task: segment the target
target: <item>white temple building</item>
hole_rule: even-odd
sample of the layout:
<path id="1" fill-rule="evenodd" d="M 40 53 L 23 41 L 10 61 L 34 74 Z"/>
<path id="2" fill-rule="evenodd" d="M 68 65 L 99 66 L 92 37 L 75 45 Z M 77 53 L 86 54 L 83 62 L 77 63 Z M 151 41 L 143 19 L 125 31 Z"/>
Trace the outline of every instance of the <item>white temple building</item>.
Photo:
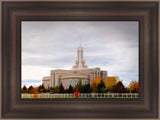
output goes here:
<path id="1" fill-rule="evenodd" d="M 100 67 L 92 68 L 88 68 L 87 64 L 86 66 L 85 64 L 85 60 L 83 58 L 83 46 L 82 48 L 81 43 L 80 41 L 80 45 L 77 49 L 77 60 L 75 61 L 75 65 L 73 66 L 71 70 L 67 70 L 61 69 L 51 70 L 50 75 L 50 76 L 43 77 L 42 82 L 43 83 L 45 88 L 55 87 L 60 85 L 62 83 L 64 87 L 64 89 L 68 89 L 70 84 L 71 85 L 72 85 L 74 88 L 81 79 L 81 81 L 82 84 L 91 84 L 93 79 L 101 76 L 106 80 L 107 76 L 107 71 L 104 71 L 99 68 Z M 81 42 L 81 37 L 80 40 Z"/>

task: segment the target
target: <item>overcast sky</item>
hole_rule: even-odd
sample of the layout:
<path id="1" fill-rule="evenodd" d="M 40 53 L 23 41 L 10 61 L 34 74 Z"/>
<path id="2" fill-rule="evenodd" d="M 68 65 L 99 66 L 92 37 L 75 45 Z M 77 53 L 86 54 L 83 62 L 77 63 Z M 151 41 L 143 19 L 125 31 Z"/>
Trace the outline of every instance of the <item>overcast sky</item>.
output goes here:
<path id="1" fill-rule="evenodd" d="M 24 85 L 28 86 L 32 85 L 36 87 L 42 83 L 42 77 L 50 75 L 50 70 L 57 69 L 71 69 L 75 62 L 77 55 L 77 48 L 80 43 L 80 32 L 82 40 L 81 43 L 83 47 L 84 51 L 84 59 L 89 68 L 99 67 L 103 70 L 107 70 L 109 76 L 118 76 L 120 80 L 123 80 L 124 85 L 127 86 L 133 80 L 139 81 L 138 80 L 138 22 L 134 21 L 118 22 L 90 22 L 55 22 L 22 22 L 22 86 Z"/>

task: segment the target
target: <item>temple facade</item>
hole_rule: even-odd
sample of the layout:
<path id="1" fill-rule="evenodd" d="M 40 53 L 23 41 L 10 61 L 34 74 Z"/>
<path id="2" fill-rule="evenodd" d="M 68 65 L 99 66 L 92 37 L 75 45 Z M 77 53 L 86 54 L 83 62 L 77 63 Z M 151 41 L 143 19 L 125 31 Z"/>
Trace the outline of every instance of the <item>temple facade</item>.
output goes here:
<path id="1" fill-rule="evenodd" d="M 77 60 L 75 61 L 75 65 L 73 66 L 71 70 L 67 70 L 61 69 L 51 70 L 50 75 L 50 76 L 43 77 L 42 82 L 43 83 L 45 88 L 55 87 L 60 85 L 62 83 L 64 87 L 64 89 L 68 89 L 70 84 L 73 87 L 75 87 L 80 80 L 82 84 L 91 84 L 93 79 L 101 76 L 106 80 L 107 76 L 107 71 L 102 70 L 98 67 L 92 68 L 88 68 L 87 64 L 86 66 L 85 64 L 85 60 L 83 58 L 83 47 L 81 46 L 81 42 L 78 48 L 77 49 Z M 80 37 L 80 42 L 81 40 L 81 38 Z"/>

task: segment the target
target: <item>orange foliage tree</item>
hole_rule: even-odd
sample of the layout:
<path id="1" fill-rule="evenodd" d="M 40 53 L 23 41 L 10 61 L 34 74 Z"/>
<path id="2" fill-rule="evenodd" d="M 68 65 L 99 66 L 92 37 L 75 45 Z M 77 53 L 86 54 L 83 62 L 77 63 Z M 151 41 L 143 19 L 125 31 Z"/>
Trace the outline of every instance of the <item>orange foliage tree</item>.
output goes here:
<path id="1" fill-rule="evenodd" d="M 54 90 L 54 93 L 59 93 L 59 87 L 57 85 Z"/>
<path id="2" fill-rule="evenodd" d="M 102 79 L 104 83 L 105 83 L 102 77 L 97 77 L 93 79 L 91 84 L 92 92 L 96 92 L 95 93 L 98 91 L 98 87 L 97 89 L 98 85 L 98 83 L 99 85 Z"/>
<path id="3" fill-rule="evenodd" d="M 38 97 L 37 93 L 37 89 L 35 88 L 32 89 L 32 90 L 34 93 L 33 98 L 37 98 Z"/>
<path id="4" fill-rule="evenodd" d="M 76 86 L 76 92 L 75 90 L 74 95 L 77 99 L 80 95 L 80 93 L 78 89 L 78 86 Z"/>
<path id="5" fill-rule="evenodd" d="M 107 83 L 106 81 L 105 85 L 107 89 L 111 89 L 115 84 L 116 86 L 117 80 L 117 78 L 113 76 L 114 77 L 107 77 Z"/>
<path id="6" fill-rule="evenodd" d="M 136 81 L 132 81 L 131 83 L 130 81 L 129 88 L 130 91 L 138 93 L 139 91 L 139 83 Z"/>

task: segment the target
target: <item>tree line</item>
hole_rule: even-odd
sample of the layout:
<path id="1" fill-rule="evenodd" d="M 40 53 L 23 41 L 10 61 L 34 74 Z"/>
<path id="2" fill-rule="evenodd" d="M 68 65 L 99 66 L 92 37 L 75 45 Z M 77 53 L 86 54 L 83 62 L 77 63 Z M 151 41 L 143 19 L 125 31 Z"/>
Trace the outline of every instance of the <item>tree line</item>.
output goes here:
<path id="1" fill-rule="evenodd" d="M 31 86 L 28 88 L 24 85 L 22 89 L 21 90 L 22 93 L 33 93 L 32 89 L 33 90 L 34 89 L 38 89 L 36 90 L 40 93 L 48 93 L 46 92 L 53 93 L 74 93 L 76 90 L 76 86 L 77 86 L 80 93 L 91 93 L 92 91 L 90 85 L 90 84 L 83 85 L 80 80 L 75 87 L 72 87 L 70 84 L 68 89 L 64 89 L 64 87 L 62 83 L 61 82 L 60 86 L 52 87 L 45 88 L 43 84 L 39 86 L 36 88 L 34 88 Z"/>
<path id="2" fill-rule="evenodd" d="M 33 86 L 29 86 L 28 88 L 24 85 L 22 89 L 21 90 L 22 93 L 35 93 L 32 91 L 36 89 L 38 93 L 74 93 L 76 91 L 76 87 L 78 87 L 78 91 L 81 93 L 112 93 L 130 93 L 130 92 L 134 93 L 138 93 L 139 91 L 139 83 L 136 81 L 132 81 L 129 85 L 129 87 L 125 88 L 122 81 L 116 81 L 116 80 L 112 78 L 113 79 L 108 79 L 106 83 L 102 77 L 100 77 L 98 78 L 93 79 L 91 85 L 89 83 L 84 85 L 82 84 L 81 80 L 79 81 L 75 87 L 74 87 L 70 85 L 68 89 L 64 89 L 64 87 L 62 83 L 61 82 L 60 86 L 52 87 L 45 88 L 43 84 L 37 87 L 38 88 L 33 88 Z"/>

